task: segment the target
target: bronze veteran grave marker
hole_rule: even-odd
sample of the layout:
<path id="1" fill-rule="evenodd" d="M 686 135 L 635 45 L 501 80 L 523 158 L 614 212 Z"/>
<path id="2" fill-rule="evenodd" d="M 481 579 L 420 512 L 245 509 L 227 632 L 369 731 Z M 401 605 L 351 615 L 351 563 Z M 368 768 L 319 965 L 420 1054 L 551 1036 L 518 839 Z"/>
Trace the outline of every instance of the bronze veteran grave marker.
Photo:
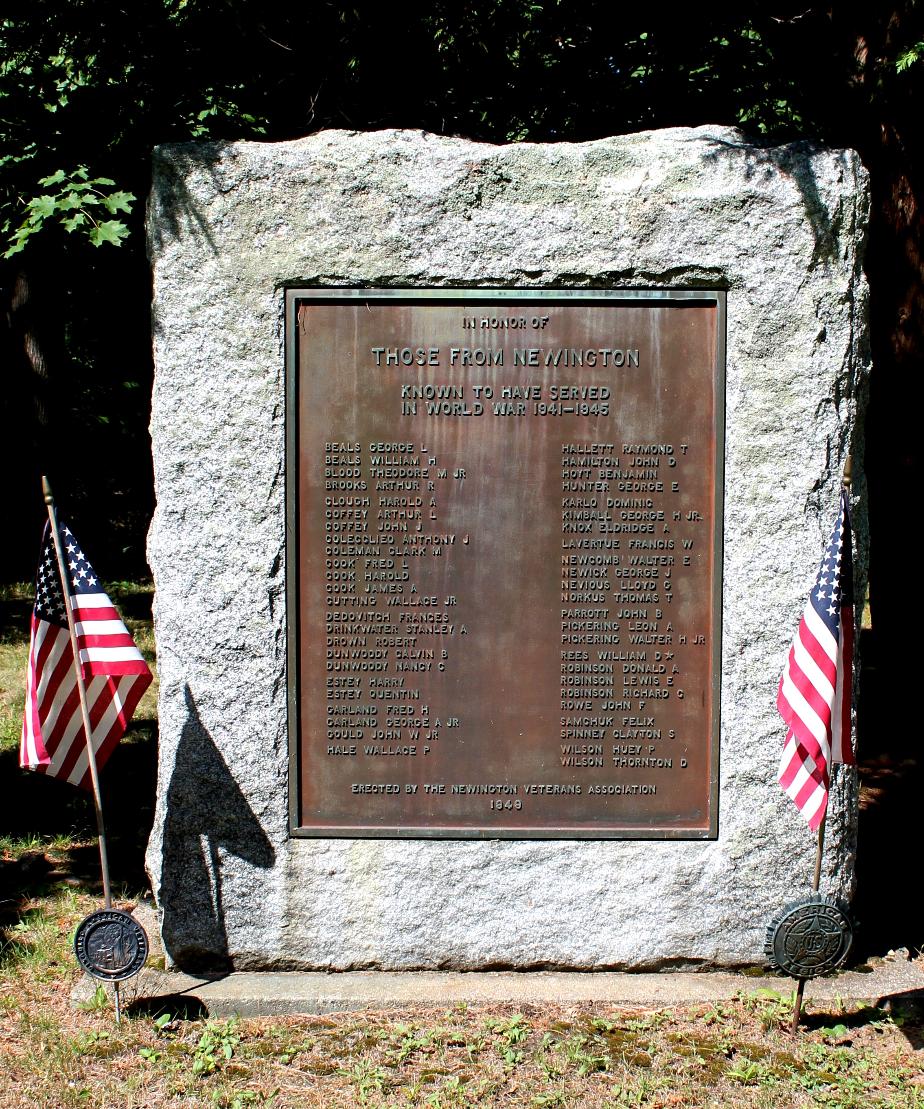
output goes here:
<path id="1" fill-rule="evenodd" d="M 724 373 L 724 294 L 699 292 L 290 290 L 287 297 L 290 695 L 292 826 L 297 835 L 581 838 L 716 836 Z"/>

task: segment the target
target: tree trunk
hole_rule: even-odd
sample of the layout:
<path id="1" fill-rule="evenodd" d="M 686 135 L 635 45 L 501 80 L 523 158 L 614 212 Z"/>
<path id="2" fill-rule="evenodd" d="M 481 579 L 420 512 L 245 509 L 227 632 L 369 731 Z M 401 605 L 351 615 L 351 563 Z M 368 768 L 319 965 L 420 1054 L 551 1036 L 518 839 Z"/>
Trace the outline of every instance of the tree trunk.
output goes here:
<path id="1" fill-rule="evenodd" d="M 34 263 L 9 266 L 8 279 L 3 289 L 5 303 L 3 344 L 5 348 L 7 412 L 0 454 L 0 468 L 7 488 L 4 510 L 11 524 L 6 541 L 0 547 L 0 581 L 32 573 L 40 542 L 43 510 L 39 477 L 42 472 L 53 472 L 58 457 L 75 458 L 79 453 L 79 444 L 62 444 L 60 453 L 53 435 L 51 383 L 45 321 L 56 309 L 50 297 L 41 295 L 42 278 L 40 268 Z"/>

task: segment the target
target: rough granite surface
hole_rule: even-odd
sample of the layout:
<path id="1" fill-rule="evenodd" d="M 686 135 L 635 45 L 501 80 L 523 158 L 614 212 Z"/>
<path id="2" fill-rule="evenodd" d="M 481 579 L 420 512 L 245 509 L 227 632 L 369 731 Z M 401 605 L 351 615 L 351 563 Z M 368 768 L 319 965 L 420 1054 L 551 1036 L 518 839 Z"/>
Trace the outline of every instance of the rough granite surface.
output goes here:
<path id="1" fill-rule="evenodd" d="M 861 268 L 867 212 L 866 176 L 855 153 L 802 146 L 763 149 L 729 128 L 703 127 L 636 134 L 582 144 L 492 146 L 414 132 L 323 132 L 292 143 L 169 146 L 156 150 L 148 231 L 154 274 L 155 383 L 151 424 L 158 503 L 149 539 L 160 675 L 160 755 L 156 820 L 147 856 L 169 959 L 180 966 L 257 968 L 644 968 L 761 962 L 766 923 L 786 902 L 808 891 L 814 838 L 774 781 L 784 733 L 773 705 L 777 680 L 833 520 L 844 457 L 862 458 L 862 413 L 867 378 L 866 287 Z M 285 285 L 723 288 L 728 290 L 720 835 L 716 841 L 464 841 L 289 839 L 287 798 L 283 295 Z M 822 889 L 849 898 L 853 884 L 856 784 L 852 771 L 840 770 L 831 805 Z M 863 474 L 855 468 L 859 587 L 866 565 Z"/>

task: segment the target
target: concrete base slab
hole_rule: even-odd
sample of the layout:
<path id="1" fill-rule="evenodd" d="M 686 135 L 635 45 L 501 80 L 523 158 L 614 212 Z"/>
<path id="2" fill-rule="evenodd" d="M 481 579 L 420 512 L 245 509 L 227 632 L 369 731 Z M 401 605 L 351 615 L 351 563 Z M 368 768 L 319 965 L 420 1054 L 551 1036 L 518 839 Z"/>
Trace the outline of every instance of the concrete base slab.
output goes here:
<path id="1" fill-rule="evenodd" d="M 270 1016 L 427 1007 L 445 1007 L 463 1003 L 475 1005 L 541 1005 L 545 1004 L 668 1005 L 720 1001 L 765 987 L 786 994 L 795 987 L 792 979 L 727 972 L 597 973 L 552 972 L 359 972 L 325 973 L 284 972 L 234 973 L 212 980 L 148 968 L 136 979 L 122 986 L 125 1003 L 162 1004 L 166 1011 L 198 1002 L 212 1016 Z M 848 971 L 809 982 L 805 991 L 808 1001 L 880 1002 L 900 994 L 924 993 L 924 970 L 900 953 L 876 961 L 862 971 Z M 74 992 L 76 1002 L 82 989 L 90 996 L 97 983 L 88 980 Z"/>

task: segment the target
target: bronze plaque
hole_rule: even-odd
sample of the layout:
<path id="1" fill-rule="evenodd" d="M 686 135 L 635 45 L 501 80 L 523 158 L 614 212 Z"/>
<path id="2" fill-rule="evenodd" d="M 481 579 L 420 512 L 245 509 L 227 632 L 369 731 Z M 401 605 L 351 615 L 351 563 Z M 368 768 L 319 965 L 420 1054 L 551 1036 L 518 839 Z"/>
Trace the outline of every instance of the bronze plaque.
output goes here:
<path id="1" fill-rule="evenodd" d="M 717 834 L 717 805 L 725 295 L 710 293 L 489 290 L 290 290 L 287 295 L 288 599 L 292 833 L 319 836 L 708 838 Z"/>

